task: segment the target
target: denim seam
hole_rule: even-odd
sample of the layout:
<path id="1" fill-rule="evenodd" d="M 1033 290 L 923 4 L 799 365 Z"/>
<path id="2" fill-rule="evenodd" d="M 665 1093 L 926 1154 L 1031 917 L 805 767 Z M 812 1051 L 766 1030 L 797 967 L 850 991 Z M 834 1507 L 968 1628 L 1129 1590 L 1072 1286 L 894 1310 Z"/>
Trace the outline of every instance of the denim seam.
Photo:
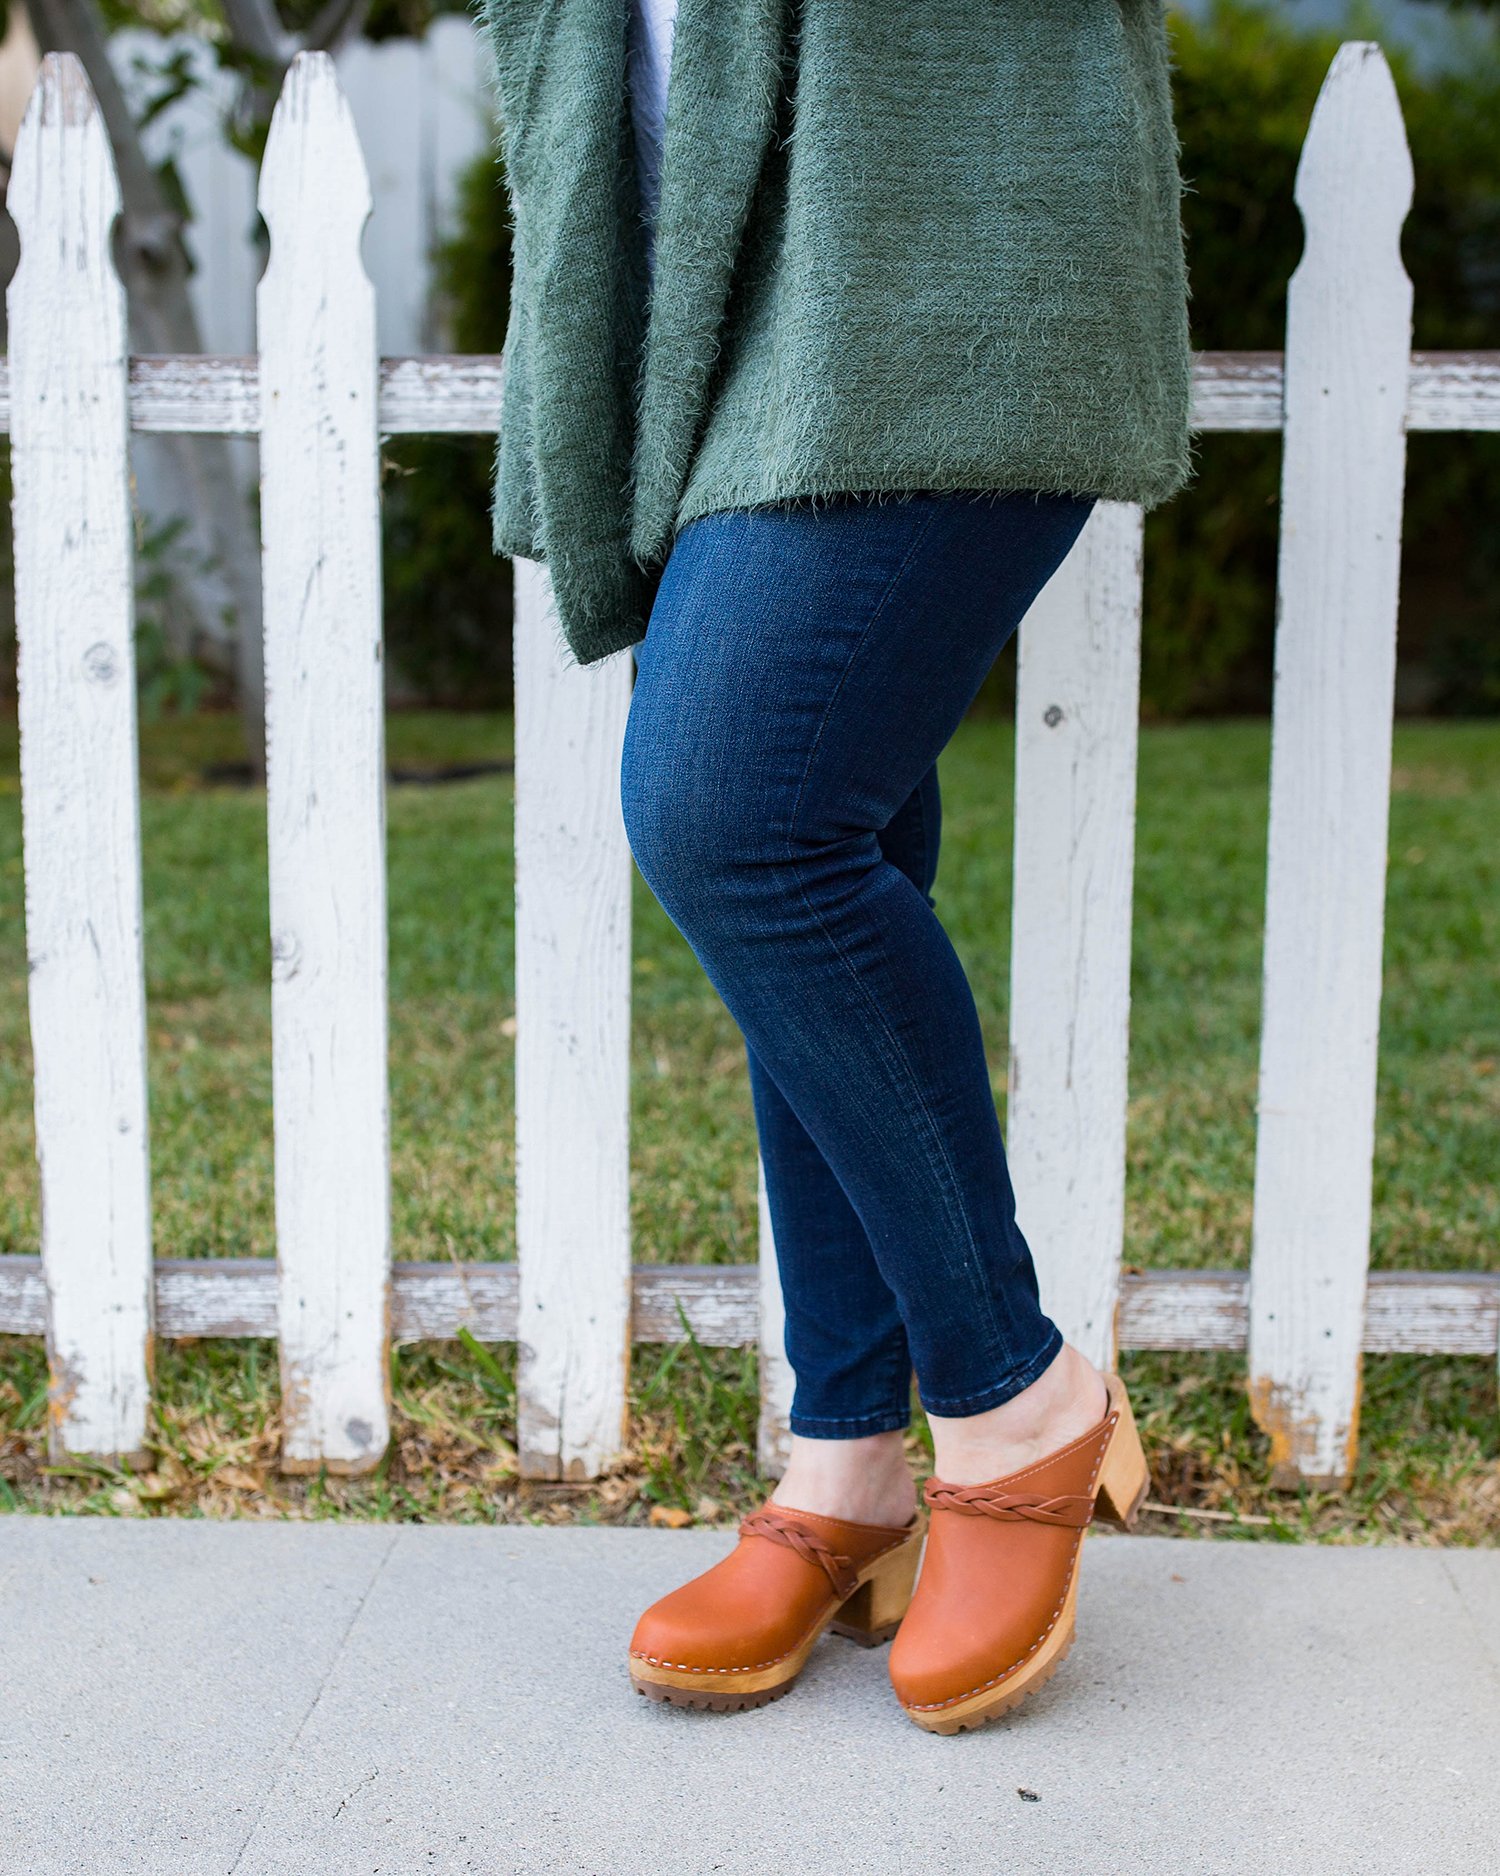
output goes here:
<path id="1" fill-rule="evenodd" d="M 927 887 L 931 851 L 926 804 L 921 794 L 926 780 L 925 775 L 917 785 L 918 807 L 917 811 L 918 835 L 920 846 L 919 871 L 920 877 L 913 882 L 929 905 L 933 903 Z"/>
<path id="2" fill-rule="evenodd" d="M 909 1337 L 903 1320 L 901 1348 L 899 1356 L 893 1348 L 892 1394 L 899 1399 L 904 1396 L 905 1411 L 908 1415 L 913 1375 L 913 1365 L 910 1352 Z M 873 1260 L 874 1254 L 872 1245 L 871 1254 Z"/>
<path id="3" fill-rule="evenodd" d="M 1019 1369 L 1014 1369 L 1005 1379 L 978 1393 L 951 1399 L 931 1399 L 921 1393 L 924 1410 L 946 1418 L 962 1418 L 988 1411 L 1009 1401 L 1038 1379 L 1052 1363 L 1063 1344 L 1064 1339 L 1055 1324 L 1051 1324 L 1051 1333 L 1039 1353 Z"/>
<path id="4" fill-rule="evenodd" d="M 909 1409 L 892 1409 L 887 1412 L 851 1418 L 833 1418 L 805 1417 L 794 1414 L 790 1417 L 790 1431 L 799 1437 L 842 1439 L 850 1439 L 903 1430 L 910 1424 Z"/>
<path id="5" fill-rule="evenodd" d="M 924 785 L 930 778 L 924 778 L 924 783 L 919 785 L 919 818 L 922 846 L 922 857 L 921 870 L 923 883 L 921 890 L 928 905 L 935 910 L 935 899 L 932 888 L 935 884 L 935 866 L 932 860 L 933 845 L 928 795 L 928 789 Z M 930 773 L 931 786 L 936 787 L 936 763 Z"/>
<path id="6" fill-rule="evenodd" d="M 956 1173 L 928 1104 L 905 1062 L 899 1042 L 887 1026 L 877 1004 L 813 904 L 798 877 L 798 888 L 805 906 L 869 1006 L 888 1048 L 888 1062 L 895 1064 L 898 1080 L 905 1080 L 915 1094 L 916 1103 L 948 1184 L 944 1197 L 951 1215 L 957 1190 Z M 828 720 L 840 696 L 856 657 L 884 612 L 934 525 L 936 511 L 931 509 L 850 652 L 843 672 L 830 696 L 811 746 L 788 825 L 786 856 L 797 878 L 793 841 L 808 778 L 817 755 Z M 1004 1345 L 987 1284 L 981 1285 L 992 1346 Z M 982 1262 L 965 1209 L 960 1201 L 957 1205 L 958 1220 L 977 1267 L 982 1268 Z"/>

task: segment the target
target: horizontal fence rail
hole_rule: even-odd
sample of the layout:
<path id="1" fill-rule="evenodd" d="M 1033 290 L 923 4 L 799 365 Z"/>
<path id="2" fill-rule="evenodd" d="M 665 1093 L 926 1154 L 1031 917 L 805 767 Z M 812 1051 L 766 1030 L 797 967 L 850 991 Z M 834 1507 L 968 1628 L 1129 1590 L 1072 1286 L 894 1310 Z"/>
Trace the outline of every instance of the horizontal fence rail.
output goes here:
<path id="1" fill-rule="evenodd" d="M 1363 1352 L 1495 1357 L 1500 1351 L 1500 1272 L 1449 1272 L 1372 1271 L 1364 1301 Z M 1125 1270 L 1120 1287 L 1119 1342 L 1134 1350 L 1246 1352 L 1249 1323 L 1249 1275 L 1242 1270 Z M 705 1347 L 749 1347 L 761 1339 L 763 1306 L 757 1265 L 688 1266 L 636 1264 L 631 1275 L 632 1331 L 641 1344 L 676 1344 L 692 1338 Z M 278 1331 L 278 1276 L 273 1259 L 157 1259 L 155 1266 L 155 1331 L 160 1338 L 274 1338 Z M 520 1312 L 516 1263 L 397 1263 L 393 1264 L 391 1334 L 395 1342 L 452 1339 L 465 1329 L 479 1341 L 515 1342 Z M 40 1257 L 30 1255 L 0 1256 L 0 1334 L 43 1335 L 48 1302 Z"/>
<path id="2" fill-rule="evenodd" d="M 387 1342 L 470 1334 L 518 1345 L 521 1467 L 536 1477 L 592 1477 L 622 1446 L 631 1341 L 760 1347 L 762 1464 L 783 1462 L 790 1389 L 762 1170 L 759 1267 L 631 1266 L 628 1199 L 629 865 L 615 775 L 629 684 L 623 659 L 583 669 L 562 661 L 544 570 L 517 565 L 517 1264 L 392 1264 L 389 1237 L 377 453 L 382 434 L 494 434 L 503 368 L 498 357 L 378 358 L 358 243 L 369 187 L 330 61 L 303 54 L 279 101 L 261 187 L 272 257 L 260 289 L 258 357 L 129 357 L 107 233 L 118 203 L 107 139 L 81 66 L 55 54 L 45 61 L 17 146 L 11 195 L 23 256 L 9 293 L 12 357 L 0 362 L 0 427 L 12 436 L 28 938 L 43 1224 L 41 1256 L 0 1256 L 0 1333 L 48 1336 L 53 1450 L 131 1459 L 146 1441 L 152 1336 L 278 1337 L 287 1395 L 285 1465 L 368 1469 L 385 1449 Z M 1198 431 L 1284 433 L 1283 510 L 1254 1241 L 1250 1271 L 1136 1270 L 1123 1263 L 1131 889 L 1142 568 L 1140 511 L 1105 502 L 1021 631 L 1018 691 L 1010 1122 L 1018 1205 L 1037 1247 L 1045 1300 L 1069 1335 L 1102 1361 L 1121 1348 L 1242 1352 L 1281 1478 L 1342 1480 L 1355 1450 L 1361 1352 L 1500 1354 L 1500 1273 L 1368 1271 L 1371 1162 L 1400 505 L 1407 433 L 1500 430 L 1500 352 L 1410 353 L 1410 294 L 1397 249 L 1411 181 L 1398 104 L 1378 47 L 1348 44 L 1329 70 L 1298 173 L 1306 249 L 1290 292 L 1287 351 L 1199 354 L 1192 417 Z M 151 1260 L 126 445 L 127 430 L 261 436 L 269 715 L 277 1260 Z"/>
<path id="3" fill-rule="evenodd" d="M 260 431 L 260 372 L 257 358 L 133 355 L 128 361 L 128 409 L 131 429 L 145 434 L 206 434 L 254 437 Z M 498 429 L 503 388 L 503 363 L 498 355 L 387 357 L 379 361 L 377 420 L 381 434 L 492 434 Z M 1412 352 L 1408 374 L 1405 426 L 1408 432 L 1500 432 L 1500 351 Z M 1273 433 L 1284 429 L 1284 353 L 1219 351 L 1196 353 L 1193 363 L 1192 427 L 1203 433 Z M 0 356 L 0 434 L 10 429 L 12 399 L 10 362 Z"/>

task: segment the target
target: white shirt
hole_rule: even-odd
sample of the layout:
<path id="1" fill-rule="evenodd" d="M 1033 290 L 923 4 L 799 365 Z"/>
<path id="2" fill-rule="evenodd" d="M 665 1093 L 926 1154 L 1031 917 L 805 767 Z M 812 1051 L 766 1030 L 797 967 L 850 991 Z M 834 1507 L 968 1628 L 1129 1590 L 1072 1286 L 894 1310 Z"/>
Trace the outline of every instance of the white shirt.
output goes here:
<path id="1" fill-rule="evenodd" d="M 669 76 L 678 0 L 632 0 L 627 65 L 632 117 L 637 145 L 641 200 L 648 229 L 648 265 L 654 261 L 654 228 L 660 192 L 660 174 Z"/>

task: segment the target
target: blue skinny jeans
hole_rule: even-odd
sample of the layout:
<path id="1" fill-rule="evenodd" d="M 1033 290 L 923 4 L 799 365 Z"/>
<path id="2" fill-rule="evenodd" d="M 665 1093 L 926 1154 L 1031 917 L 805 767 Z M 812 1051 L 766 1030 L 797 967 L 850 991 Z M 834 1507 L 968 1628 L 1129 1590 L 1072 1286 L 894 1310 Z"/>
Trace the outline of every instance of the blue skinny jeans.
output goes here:
<path id="1" fill-rule="evenodd" d="M 1031 1253 L 1020 1231 L 973 994 L 932 901 L 941 823 L 937 761 L 1007 639 L 1082 530 L 1092 501 L 1048 495 L 922 492 L 847 496 L 707 514 L 678 534 L 641 643 L 623 750 L 621 796 L 631 849 L 646 882 L 691 947 L 743 1034 L 786 1313 L 786 1352 L 796 1380 L 791 1429 L 803 1437 L 852 1439 L 908 1424 L 913 1370 L 923 1406 L 942 1416 L 968 1416 L 1001 1404 L 1037 1379 L 1060 1350 L 1061 1334 L 1041 1309 Z"/>

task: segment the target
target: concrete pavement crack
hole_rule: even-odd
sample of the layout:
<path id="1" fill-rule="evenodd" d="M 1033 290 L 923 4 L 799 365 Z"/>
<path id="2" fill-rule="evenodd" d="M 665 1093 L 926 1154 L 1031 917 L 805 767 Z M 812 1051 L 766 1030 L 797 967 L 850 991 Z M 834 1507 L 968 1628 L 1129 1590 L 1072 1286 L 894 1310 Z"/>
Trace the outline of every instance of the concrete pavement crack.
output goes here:
<path id="1" fill-rule="evenodd" d="M 1443 1570 L 1471 1627 L 1496 1683 L 1500 1687 L 1500 1658 L 1484 1625 L 1472 1607 L 1462 1583 L 1453 1569 L 1450 1558 L 1443 1554 L 1442 1561 Z"/>
<path id="2" fill-rule="evenodd" d="M 236 1876 L 249 1845 L 260 1827 L 283 1772 L 292 1761 L 301 1738 L 317 1709 L 370 1597 L 384 1570 L 400 1534 L 398 1526 L 391 1534 L 375 1568 L 361 1593 L 317 1687 L 280 1760 L 267 1780 L 262 1799 L 230 1866 L 228 1876 Z"/>

